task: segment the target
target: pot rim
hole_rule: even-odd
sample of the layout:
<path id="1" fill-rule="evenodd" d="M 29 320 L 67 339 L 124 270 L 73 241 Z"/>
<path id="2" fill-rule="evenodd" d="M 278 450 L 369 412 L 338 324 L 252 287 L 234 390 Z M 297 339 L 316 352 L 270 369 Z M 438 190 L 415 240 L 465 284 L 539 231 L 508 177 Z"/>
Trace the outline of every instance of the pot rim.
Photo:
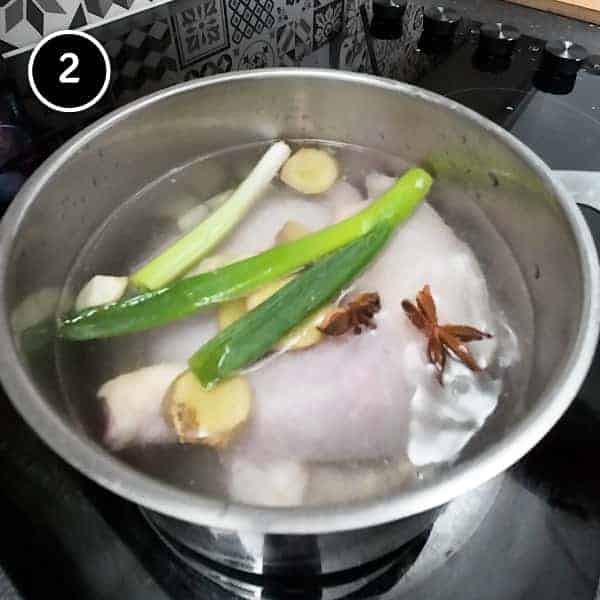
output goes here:
<path id="1" fill-rule="evenodd" d="M 195 524 L 226 529 L 285 534 L 317 534 L 364 528 L 408 517 L 442 505 L 489 480 L 508 468 L 539 442 L 564 413 L 576 395 L 591 365 L 600 329 L 600 270 L 594 241 L 581 212 L 549 168 L 535 153 L 505 130 L 477 113 L 447 98 L 408 84 L 367 75 L 325 69 L 279 68 L 218 75 L 177 85 L 137 100 L 111 113 L 89 126 L 56 151 L 28 180 L 10 206 L 0 226 L 0 378 L 11 401 L 25 420 L 47 444 L 68 463 L 107 489 L 146 508 Z M 536 408 L 497 443 L 428 486 L 358 503 L 313 507 L 276 508 L 248 506 L 181 490 L 142 473 L 120 461 L 99 444 L 77 432 L 46 403 L 20 362 L 11 332 L 7 304 L 6 277 L 14 241 L 25 214 L 52 175 L 74 154 L 100 133 L 144 107 L 181 93 L 234 80 L 261 80 L 266 78 L 338 80 L 390 90 L 444 107 L 498 137 L 533 169 L 546 187 L 554 193 L 570 226 L 576 242 L 583 275 L 583 296 L 582 317 L 574 346 L 555 388 L 544 395 Z"/>

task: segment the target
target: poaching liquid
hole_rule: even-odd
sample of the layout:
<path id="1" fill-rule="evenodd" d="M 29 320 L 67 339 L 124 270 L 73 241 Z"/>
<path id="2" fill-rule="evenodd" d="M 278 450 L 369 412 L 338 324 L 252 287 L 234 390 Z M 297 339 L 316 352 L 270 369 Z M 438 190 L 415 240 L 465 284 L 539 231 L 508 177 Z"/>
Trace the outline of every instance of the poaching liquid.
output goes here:
<path id="1" fill-rule="evenodd" d="M 461 189 L 444 189 L 443 202 L 435 186 L 427 202 L 403 225 L 373 265 L 346 292 L 375 291 L 382 295 L 382 311 L 376 315 L 377 329 L 354 337 L 328 338 L 313 347 L 273 356 L 245 374 L 254 392 L 252 416 L 226 450 L 151 439 L 154 425 L 125 407 L 109 419 L 98 391 L 104 383 L 129 371 L 160 364 L 185 365 L 189 356 L 218 331 L 215 309 L 156 330 L 116 338 L 80 343 L 57 341 L 57 366 L 63 390 L 77 423 L 100 443 L 106 445 L 115 419 L 130 419 L 139 431 L 114 451 L 120 459 L 154 478 L 196 493 L 260 505 L 322 504 L 363 499 L 422 484 L 466 458 L 485 440 L 486 429 L 509 427 L 504 406 L 523 403 L 527 387 L 534 334 L 531 302 L 521 273 L 510 250 L 474 202 L 466 199 Z M 177 220 L 192 208 L 242 181 L 266 148 L 254 144 L 199 158 L 150 183 L 122 204 L 93 235 L 73 265 L 63 294 L 62 310 L 69 309 L 78 290 L 94 275 L 127 275 L 181 234 Z M 343 175 L 331 191 L 316 197 L 303 196 L 276 181 L 232 235 L 213 252 L 241 258 L 272 247 L 275 236 L 284 223 L 293 219 L 316 231 L 361 209 L 409 166 L 399 158 L 361 147 L 311 142 L 335 153 Z M 476 374 L 450 359 L 444 387 L 440 386 L 426 360 L 424 336 L 409 323 L 399 306 L 403 299 L 413 299 L 424 284 L 431 284 L 441 322 L 463 318 L 494 335 L 493 341 L 469 344 L 484 373 Z"/>

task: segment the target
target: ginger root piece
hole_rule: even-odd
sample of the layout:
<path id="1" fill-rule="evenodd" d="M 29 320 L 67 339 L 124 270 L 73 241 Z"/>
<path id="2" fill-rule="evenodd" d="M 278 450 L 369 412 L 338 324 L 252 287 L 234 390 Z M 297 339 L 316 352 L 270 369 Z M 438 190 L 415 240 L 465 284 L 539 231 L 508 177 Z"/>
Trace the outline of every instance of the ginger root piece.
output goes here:
<path id="1" fill-rule="evenodd" d="M 337 160 L 327 151 L 314 148 L 301 148 L 286 161 L 280 172 L 280 177 L 283 182 L 298 192 L 313 195 L 325 192 L 333 186 L 339 175 L 339 168 Z"/>
<path id="2" fill-rule="evenodd" d="M 228 445 L 238 429 L 249 417 L 252 401 L 252 390 L 244 377 L 236 377 L 224 380 L 209 391 L 205 389 L 191 371 L 186 371 L 175 380 L 166 393 L 163 403 L 163 414 L 168 423 L 173 427 L 181 443 L 199 443 L 211 446 L 224 447 Z"/>

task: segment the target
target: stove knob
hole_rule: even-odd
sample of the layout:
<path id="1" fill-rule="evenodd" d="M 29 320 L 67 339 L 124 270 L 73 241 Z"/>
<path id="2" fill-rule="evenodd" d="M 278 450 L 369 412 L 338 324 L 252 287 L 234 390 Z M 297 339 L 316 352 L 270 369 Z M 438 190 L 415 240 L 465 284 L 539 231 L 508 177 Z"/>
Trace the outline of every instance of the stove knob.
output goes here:
<path id="1" fill-rule="evenodd" d="M 484 55 L 500 58 L 509 57 L 513 52 L 516 42 L 520 39 L 521 35 L 520 31 L 515 27 L 511 25 L 500 23 L 495 23 L 491 24 L 485 24 L 480 27 L 479 50 Z"/>
<path id="2" fill-rule="evenodd" d="M 548 42 L 545 46 L 541 70 L 548 74 L 560 76 L 571 76 L 575 75 L 586 60 L 588 56 L 587 50 L 582 46 L 567 40 L 558 40 Z"/>
<path id="3" fill-rule="evenodd" d="M 377 39 L 398 39 L 402 36 L 403 24 L 403 18 L 407 4 L 406 0 L 373 0 L 373 17 L 370 27 L 370 32 L 373 37 Z"/>
<path id="4" fill-rule="evenodd" d="M 452 37 L 460 20 L 460 14 L 454 9 L 439 5 L 427 8 L 424 12 L 424 33 L 429 36 L 434 37 Z"/>

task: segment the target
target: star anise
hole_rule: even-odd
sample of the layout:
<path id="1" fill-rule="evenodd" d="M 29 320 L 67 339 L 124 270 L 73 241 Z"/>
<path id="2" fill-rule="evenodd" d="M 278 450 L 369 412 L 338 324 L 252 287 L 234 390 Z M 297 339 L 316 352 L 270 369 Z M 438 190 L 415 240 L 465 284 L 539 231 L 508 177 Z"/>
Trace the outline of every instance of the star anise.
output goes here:
<path id="1" fill-rule="evenodd" d="M 402 300 L 402 306 L 409 319 L 417 328 L 423 332 L 428 339 L 427 350 L 428 359 L 436 368 L 439 382 L 443 385 L 443 375 L 447 356 L 452 355 L 463 363 L 471 370 L 477 372 L 481 370 L 465 344 L 472 341 L 476 341 L 492 337 L 492 335 L 469 326 L 463 325 L 439 325 L 436 308 L 429 285 L 425 285 L 416 297 L 416 305 L 408 300 Z"/>
<path id="2" fill-rule="evenodd" d="M 355 334 L 361 334 L 363 327 L 371 329 L 377 328 L 373 319 L 374 315 L 381 309 L 381 301 L 378 293 L 374 292 L 360 293 L 352 300 L 346 304 L 337 308 L 327 316 L 318 328 L 321 332 L 331 336 L 340 336 L 352 329 Z"/>

